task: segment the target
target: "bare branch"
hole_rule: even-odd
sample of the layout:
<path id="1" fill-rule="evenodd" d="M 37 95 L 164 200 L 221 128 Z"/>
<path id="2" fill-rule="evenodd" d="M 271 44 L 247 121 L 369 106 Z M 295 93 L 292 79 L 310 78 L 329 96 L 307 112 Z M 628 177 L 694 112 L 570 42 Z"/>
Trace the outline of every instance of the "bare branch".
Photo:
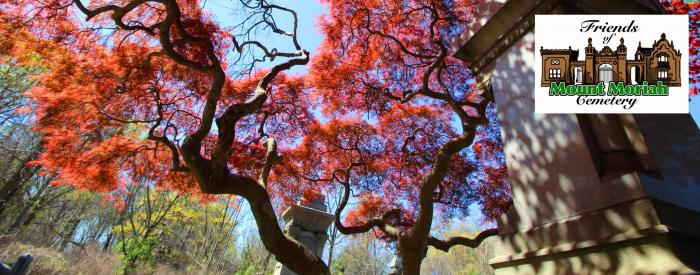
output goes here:
<path id="1" fill-rule="evenodd" d="M 441 240 L 432 236 L 429 237 L 428 241 L 428 245 L 435 247 L 437 249 L 447 252 L 454 246 L 459 245 L 475 248 L 479 246 L 483 241 L 485 239 L 489 237 L 498 235 L 498 231 L 496 228 L 492 228 L 483 231 L 479 233 L 476 237 L 470 239 L 470 238 L 459 236 L 454 236 L 449 238 L 445 240 Z"/>
<path id="2" fill-rule="evenodd" d="M 392 218 L 400 218 L 401 209 L 391 209 L 379 217 L 374 218 L 361 225 L 349 226 L 343 225 L 340 217 L 349 200 L 350 188 L 349 182 L 350 172 L 354 167 L 364 165 L 360 163 L 353 163 L 346 169 L 342 171 L 345 173 L 345 180 L 338 180 L 344 188 L 343 195 L 339 204 L 335 212 L 335 219 L 334 223 L 338 231 L 346 235 L 364 233 L 374 228 L 378 228 L 388 236 L 394 239 L 398 238 L 400 233 L 397 227 L 389 225 L 389 220 Z"/>

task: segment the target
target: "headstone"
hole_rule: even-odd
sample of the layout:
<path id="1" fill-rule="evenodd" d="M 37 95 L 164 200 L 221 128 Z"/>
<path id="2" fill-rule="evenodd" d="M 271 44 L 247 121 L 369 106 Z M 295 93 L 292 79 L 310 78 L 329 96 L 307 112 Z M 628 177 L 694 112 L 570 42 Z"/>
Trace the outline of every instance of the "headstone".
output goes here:
<path id="1" fill-rule="evenodd" d="M 302 202 L 293 205 L 284 212 L 282 216 L 285 222 L 285 234 L 298 241 L 306 248 L 314 252 L 317 256 L 322 257 L 325 244 L 328 239 L 327 231 L 329 226 L 334 220 L 334 215 L 327 213 L 327 208 L 322 197 L 317 197 L 309 202 Z M 290 269 L 278 262 L 275 269 L 274 275 L 296 275 Z"/>
<path id="2" fill-rule="evenodd" d="M 700 269 L 700 189 L 700 132 L 689 114 L 600 115 L 534 114 L 534 72 L 535 54 L 533 26 L 535 14 L 644 14 L 665 13 L 657 0 L 581 0 L 575 1 L 553 0 L 483 0 L 477 10 L 488 10 L 484 15 L 479 14 L 467 31 L 456 38 L 452 48 L 457 57 L 467 62 L 476 74 L 481 92 L 492 93 L 496 104 L 513 196 L 513 206 L 498 222 L 499 235 L 494 258 L 489 262 L 498 274 L 577 274 L 692 273 Z M 605 141 L 623 145 L 624 153 L 631 153 L 634 158 L 615 158 L 620 150 L 606 150 Z M 638 162 L 631 166 L 624 165 L 629 159 Z"/>
<path id="3" fill-rule="evenodd" d="M 33 259 L 32 253 L 25 253 L 18 258 L 11 268 L 4 265 L 4 264 L 0 263 L 0 275 L 24 275 L 29 270 L 29 266 Z"/>

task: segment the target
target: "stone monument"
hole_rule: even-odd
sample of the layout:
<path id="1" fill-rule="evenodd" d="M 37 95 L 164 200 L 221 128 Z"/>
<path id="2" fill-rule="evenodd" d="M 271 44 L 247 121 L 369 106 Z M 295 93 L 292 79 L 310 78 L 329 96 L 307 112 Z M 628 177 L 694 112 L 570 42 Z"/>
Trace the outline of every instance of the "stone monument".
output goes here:
<path id="1" fill-rule="evenodd" d="M 534 70 L 535 54 L 533 26 L 535 14 L 657 14 L 665 11 L 656 0 L 484 0 L 479 4 L 477 18 L 464 33 L 456 37 L 452 47 L 456 57 L 466 61 L 476 75 L 481 92 L 493 93 L 499 119 L 513 195 L 513 206 L 498 222 L 499 234 L 494 258 L 489 262 L 498 274 L 603 274 L 692 273 L 700 269 L 700 132 L 689 114 L 590 114 L 534 114 Z"/>
<path id="2" fill-rule="evenodd" d="M 389 266 L 389 270 L 388 275 L 401 275 L 402 273 L 402 267 L 401 258 L 400 254 L 398 250 L 396 250 L 392 259 Z"/>
<path id="3" fill-rule="evenodd" d="M 327 213 L 327 208 L 323 200 L 323 196 L 318 195 L 311 201 L 303 201 L 293 205 L 282 214 L 285 224 L 285 234 L 298 241 L 306 248 L 314 252 L 317 256 L 322 257 L 325 244 L 328 238 L 327 231 L 329 226 L 334 220 L 334 215 Z M 274 275 L 297 275 L 285 266 L 278 262 L 275 269 Z"/>

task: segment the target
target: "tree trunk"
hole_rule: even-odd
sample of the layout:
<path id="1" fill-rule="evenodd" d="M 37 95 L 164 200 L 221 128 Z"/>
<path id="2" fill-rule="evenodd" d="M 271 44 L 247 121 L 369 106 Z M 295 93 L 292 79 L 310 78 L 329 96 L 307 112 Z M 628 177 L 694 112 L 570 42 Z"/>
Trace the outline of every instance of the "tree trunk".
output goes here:
<path id="1" fill-rule="evenodd" d="M 33 208 L 33 203 L 29 203 L 31 204 L 26 204 L 20 211 L 20 212 L 13 223 L 8 229 L 6 233 L 11 234 L 17 231 L 24 220 L 28 215 L 29 213 L 30 208 Z"/>
<path id="2" fill-rule="evenodd" d="M 35 192 L 37 192 L 33 198 L 30 198 L 20 211 L 20 212 L 11 226 L 7 230 L 8 234 L 14 233 L 19 229 L 21 225 L 28 225 L 35 216 L 35 210 L 43 201 L 42 197 L 44 193 L 47 189 L 48 184 L 39 187 L 39 189 Z"/>
<path id="3" fill-rule="evenodd" d="M 423 258 L 423 253 L 415 251 L 401 251 L 402 269 L 402 275 L 420 275 L 420 269 Z"/>
<path id="4" fill-rule="evenodd" d="M 420 274 L 421 263 L 427 252 L 427 236 L 422 238 L 423 232 L 419 232 L 415 231 L 416 227 L 414 227 L 406 231 L 398 237 L 397 243 L 402 263 L 402 275 L 416 275 Z"/>
<path id="5" fill-rule="evenodd" d="M 330 270 L 320 257 L 316 256 L 313 252 L 305 248 L 299 243 L 291 239 L 284 235 L 277 221 L 268 195 L 265 189 L 261 186 L 256 186 L 252 188 L 259 188 L 262 190 L 246 190 L 251 192 L 243 195 L 248 201 L 257 225 L 259 234 L 264 245 L 280 262 L 298 274 L 330 274 Z"/>
<path id="6" fill-rule="evenodd" d="M 19 194 L 20 194 L 24 183 L 37 173 L 38 167 L 28 167 L 27 163 L 36 159 L 40 153 L 43 145 L 41 142 L 36 144 L 32 150 L 32 152 L 23 159 L 20 165 L 12 176 L 8 180 L 2 188 L 0 188 L 0 217 L 5 217 L 3 214 L 9 204 L 9 202 Z"/>
<path id="7" fill-rule="evenodd" d="M 214 241 L 213 247 L 210 255 L 209 255 L 205 269 L 205 274 L 208 274 L 211 266 L 211 262 L 212 262 L 219 244 L 218 236 L 217 234 L 217 238 Z"/>
<path id="8" fill-rule="evenodd" d="M 329 246 L 327 264 L 329 268 L 331 268 L 334 254 L 334 251 L 336 244 L 338 236 L 338 232 L 336 227 L 334 226 L 333 225 L 331 232 L 329 240 Z"/>
<path id="9" fill-rule="evenodd" d="M 333 251 L 335 246 L 333 242 L 332 241 L 329 247 L 329 253 L 327 263 L 328 267 L 331 268 L 332 266 L 333 255 Z"/>
<path id="10" fill-rule="evenodd" d="M 113 232 L 110 231 L 110 232 L 107 237 L 102 247 L 102 251 L 104 252 L 108 251 L 109 248 L 113 237 Z"/>
<path id="11" fill-rule="evenodd" d="M 67 244 L 71 241 L 73 236 L 75 233 L 80 222 L 80 219 L 75 219 L 71 221 L 70 228 L 67 234 L 64 234 L 64 237 L 59 248 L 59 251 L 63 251 L 67 246 Z"/>
<path id="12" fill-rule="evenodd" d="M 242 196 L 248 203 L 258 228 L 259 235 L 266 249 L 274 255 L 276 259 L 291 270 L 298 274 L 330 274 L 330 270 L 322 259 L 313 252 L 307 249 L 300 243 L 292 239 L 284 234 L 279 224 L 265 185 L 266 176 L 261 176 L 259 181 L 241 175 L 231 174 L 227 167 L 228 151 L 215 148 L 229 148 L 231 144 L 216 145 L 213 153 L 212 160 L 205 159 L 200 153 L 202 136 L 193 135 L 187 138 L 182 145 L 182 154 L 189 170 L 197 181 L 202 192 L 212 194 L 230 194 Z M 231 135 L 234 131 L 227 131 L 227 127 L 235 127 L 235 121 L 238 119 L 234 117 L 233 124 L 227 124 L 225 119 L 218 119 L 220 133 L 227 133 Z M 219 142 L 229 143 L 233 141 L 233 136 L 220 136 Z M 270 159 L 268 157 L 266 164 L 267 169 L 271 169 Z M 223 116 L 236 116 L 237 113 L 223 114 Z M 276 155 L 276 151 L 269 149 Z M 269 151 L 267 155 L 273 155 Z M 220 84 L 223 85 L 223 78 Z M 304 62 L 308 62 L 308 58 Z"/>

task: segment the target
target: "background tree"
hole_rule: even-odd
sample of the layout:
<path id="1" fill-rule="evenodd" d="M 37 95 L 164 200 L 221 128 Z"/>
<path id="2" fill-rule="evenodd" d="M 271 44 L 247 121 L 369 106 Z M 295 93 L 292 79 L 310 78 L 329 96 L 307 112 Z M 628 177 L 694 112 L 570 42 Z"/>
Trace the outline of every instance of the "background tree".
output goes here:
<path id="1" fill-rule="evenodd" d="M 138 261 L 146 264 L 151 267 L 155 267 L 156 259 L 157 254 L 168 254 L 158 251 L 160 241 L 163 237 L 158 235 L 163 233 L 161 227 L 164 223 L 166 217 L 170 215 L 175 207 L 180 203 L 182 198 L 179 194 L 171 192 L 161 195 L 157 195 L 148 187 L 148 183 L 138 183 L 132 192 L 138 194 L 143 189 L 142 195 L 126 204 L 123 210 L 128 212 L 127 218 L 121 220 L 121 222 L 113 228 L 114 233 L 119 235 L 120 240 L 114 249 L 121 252 L 123 264 L 123 273 L 132 273 Z"/>
<path id="2" fill-rule="evenodd" d="M 353 236 L 348 238 L 347 244 L 344 248 L 338 255 L 332 268 L 332 274 L 361 274 L 374 275 L 385 274 L 388 269 L 388 265 L 393 255 L 389 246 L 384 242 L 366 233 L 361 235 Z"/>
<path id="3" fill-rule="evenodd" d="M 0 138 L 3 142 L 0 148 L 1 161 L 5 164 L 0 169 L 0 221 L 5 217 L 4 213 L 9 206 L 19 198 L 24 189 L 36 174 L 38 167 L 28 167 L 28 163 L 36 159 L 41 150 L 40 136 L 31 131 L 30 114 L 21 113 L 20 109 L 27 105 L 27 99 L 22 97 L 22 93 L 28 91 L 33 84 L 29 77 L 40 72 L 38 68 L 32 65 L 24 66 L 18 65 L 11 57 L 0 57 Z"/>
<path id="4" fill-rule="evenodd" d="M 239 251 L 237 258 L 238 258 L 236 270 L 237 270 L 236 275 L 270 274 L 274 272 L 275 264 L 276 264 L 271 254 L 266 249 L 261 241 L 253 235 L 248 235 Z"/>
<path id="5" fill-rule="evenodd" d="M 323 250 L 327 255 L 326 262 L 329 267 L 332 267 L 334 258 L 337 257 L 337 251 L 345 244 L 346 236 L 342 234 L 334 224 L 331 224 L 328 230 L 328 239 L 326 245 L 328 247 Z M 327 211 L 333 213 L 339 206 L 342 200 L 343 194 L 341 188 L 334 188 L 327 191 L 325 197 L 327 207 Z"/>
<path id="6" fill-rule="evenodd" d="M 446 252 L 430 247 L 421 267 L 421 274 L 480 274 L 485 275 L 495 273 L 487 262 L 492 258 L 494 253 L 493 249 L 493 239 L 483 241 L 479 247 L 473 249 L 462 246 L 453 248 Z M 440 235 L 447 236 L 461 235 L 467 237 L 473 237 L 475 231 L 467 226 L 462 224 L 451 223 L 447 227 Z"/>
<path id="7" fill-rule="evenodd" d="M 218 198 L 213 201 L 201 202 L 192 198 L 180 196 L 172 192 L 158 192 L 144 187 L 133 204 L 123 210 L 128 213 L 126 218 L 114 226 L 113 233 L 119 238 L 119 242 L 115 248 L 116 252 L 122 254 L 123 258 L 125 271 L 130 271 L 135 267 L 137 262 L 141 261 L 154 268 L 156 262 L 162 265 L 170 265 L 174 270 L 200 271 L 204 274 L 209 273 L 211 269 L 220 270 L 219 265 L 226 262 L 230 264 L 235 254 L 235 243 L 234 233 L 244 216 L 239 210 L 237 203 L 230 198 Z"/>

